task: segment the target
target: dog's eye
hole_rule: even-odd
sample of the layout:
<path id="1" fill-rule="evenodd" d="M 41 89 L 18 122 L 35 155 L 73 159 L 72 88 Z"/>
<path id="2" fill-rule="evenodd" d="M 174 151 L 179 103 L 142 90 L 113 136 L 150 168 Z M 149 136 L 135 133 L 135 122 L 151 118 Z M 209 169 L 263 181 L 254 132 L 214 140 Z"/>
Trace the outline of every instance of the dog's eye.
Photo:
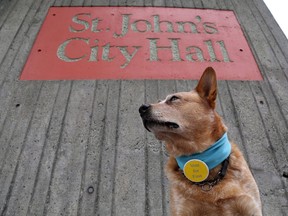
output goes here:
<path id="1" fill-rule="evenodd" d="M 169 101 L 172 102 L 177 100 L 180 99 L 179 97 L 174 95 L 174 96 L 171 97 Z"/>

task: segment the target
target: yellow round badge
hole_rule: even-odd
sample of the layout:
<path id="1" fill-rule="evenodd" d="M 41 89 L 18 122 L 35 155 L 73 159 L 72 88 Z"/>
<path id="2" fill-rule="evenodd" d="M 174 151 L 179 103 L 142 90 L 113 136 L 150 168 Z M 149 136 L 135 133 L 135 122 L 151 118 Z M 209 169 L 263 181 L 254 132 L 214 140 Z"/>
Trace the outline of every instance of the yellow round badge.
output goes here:
<path id="1" fill-rule="evenodd" d="M 201 182 L 205 180 L 208 177 L 209 173 L 209 169 L 206 163 L 200 160 L 196 159 L 192 159 L 185 163 L 183 171 L 184 171 L 184 175 L 190 180 L 193 182 Z"/>

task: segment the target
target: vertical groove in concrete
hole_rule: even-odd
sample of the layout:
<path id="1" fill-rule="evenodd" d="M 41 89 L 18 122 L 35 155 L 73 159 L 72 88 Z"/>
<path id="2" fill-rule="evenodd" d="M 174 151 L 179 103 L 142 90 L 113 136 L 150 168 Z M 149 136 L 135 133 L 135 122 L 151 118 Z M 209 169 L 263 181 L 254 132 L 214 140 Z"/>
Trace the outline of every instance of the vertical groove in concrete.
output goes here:
<path id="1" fill-rule="evenodd" d="M 258 55 L 256 56 L 262 64 L 260 64 L 261 67 L 262 71 L 264 71 L 263 75 L 265 79 L 265 81 L 260 83 L 261 85 L 262 91 L 264 94 L 264 97 L 269 100 L 269 104 L 274 105 L 275 102 L 270 102 L 275 98 L 276 98 L 277 108 L 277 113 L 281 114 L 283 116 L 276 120 L 275 120 L 279 125 L 279 121 L 284 123 L 283 124 L 284 128 L 287 128 L 287 114 L 282 111 L 286 109 L 279 108 L 285 106 L 283 103 L 287 104 L 287 99 L 284 98 L 286 97 L 280 97 L 282 98 L 278 99 L 279 97 L 273 90 L 275 83 L 279 80 L 283 80 L 283 74 L 284 76 L 284 81 L 285 79 L 285 74 L 282 73 L 282 77 L 281 74 L 282 70 L 279 70 L 279 61 L 277 61 L 277 58 L 274 58 L 274 61 L 269 61 L 272 68 L 273 66 L 277 72 L 279 71 L 280 76 L 279 78 L 275 78 L 273 77 L 275 73 L 275 72 L 270 73 L 269 69 L 265 68 L 266 67 L 261 66 L 263 64 L 265 64 L 265 56 L 262 55 L 262 53 L 257 53 L 257 48 L 253 46 L 252 47 Z M 275 97 L 269 97 L 265 96 L 265 94 L 270 94 L 271 91 L 274 96 Z M 247 36 L 250 41 L 252 40 L 250 36 L 248 34 Z M 281 127 L 278 127 L 278 130 L 281 130 Z M 272 117 L 274 112 L 275 114 L 275 112 L 276 111 L 272 112 Z M 258 87 L 254 87 L 253 89 L 257 88 Z M 252 84 L 251 86 L 256 86 Z M 280 100 L 281 101 L 283 102 L 281 104 Z M 273 78 L 270 77 L 272 76 Z"/>
<path id="2" fill-rule="evenodd" d="M 246 159 L 249 160 L 247 151 L 246 146 L 245 144 L 244 146 L 244 137 L 240 128 L 239 121 L 235 107 L 235 104 L 234 104 L 229 86 L 230 85 L 228 81 L 219 81 L 218 84 L 219 85 L 218 98 L 221 108 L 222 106 L 224 120 L 228 127 L 229 137 L 233 142 L 237 143 L 237 144 L 242 151 Z M 227 10 L 231 9 L 225 4 L 224 0 L 220 0 L 216 2 L 216 9 Z"/>
<path id="3" fill-rule="evenodd" d="M 165 199 L 162 188 L 163 184 L 163 172 L 160 170 L 163 170 L 162 164 L 162 145 L 159 141 L 155 140 L 155 138 L 150 132 L 146 131 L 145 136 L 147 156 L 147 181 L 148 187 L 146 188 L 147 192 L 147 203 L 149 207 L 149 212 L 148 210 L 149 215 L 164 215 L 164 205 Z M 145 94 L 146 98 L 145 101 L 147 104 L 156 102 L 159 98 L 158 93 L 158 81 L 145 81 L 145 88 L 146 86 Z"/>
<path id="4" fill-rule="evenodd" d="M 92 122 L 95 110 L 95 99 L 97 95 L 97 91 L 96 91 L 98 84 L 98 82 L 96 82 L 93 94 L 92 107 L 92 114 L 91 114 L 89 126 L 88 145 L 85 150 L 85 155 L 83 163 L 83 169 L 81 175 L 81 191 L 79 195 L 77 214 L 77 215 L 81 215 L 83 210 L 83 193 L 87 192 L 88 188 L 86 188 L 86 181 L 85 174 L 87 170 L 87 155 L 90 149 L 91 139 L 91 132 Z M 92 187 L 91 190 L 94 190 L 94 187 Z M 93 204 L 95 204 L 94 202 Z"/>
<path id="5" fill-rule="evenodd" d="M 17 2 L 17 0 L 12 0 L 14 1 L 8 0 L 6 0 L 2 2 L 0 8 L 0 15 L 1 13 L 0 22 L 0 31 L 2 27 L 2 26 L 5 22 L 7 19 L 7 18 L 15 6 L 15 5 Z"/>
<path id="6" fill-rule="evenodd" d="M 164 98 L 168 94 L 178 91 L 190 91 L 196 85 L 196 81 L 158 81 L 154 80 L 138 81 L 63 81 L 49 82 L 29 81 L 25 82 L 17 80 L 34 41 L 50 5 L 59 6 L 148 6 L 209 8 L 225 10 L 234 10 L 265 80 L 258 82 L 220 81 L 217 110 L 223 117 L 229 128 L 229 137 L 236 141 L 244 153 L 259 184 L 264 207 L 264 215 L 284 215 L 288 211 L 287 198 L 287 181 L 281 174 L 287 170 L 288 110 L 288 99 L 286 91 L 288 81 L 287 40 L 261 0 L 246 1 L 231 0 L 140 0 L 61 0 L 13 1 L 2 0 L 0 8 L 0 40 L 5 42 L 0 44 L 0 184 L 0 215 L 106 215 L 169 215 L 169 201 L 168 182 L 164 173 L 167 156 L 163 144 L 156 140 L 151 133 L 146 132 L 138 115 L 138 108 L 143 102 L 151 103 Z M 92 194 L 87 191 L 88 187 L 93 188 Z"/>
<path id="7" fill-rule="evenodd" d="M 1 28 L 0 37 L 0 41 L 5 41 L 5 43 L 1 43 L 0 46 L 0 61 L 1 63 L 3 59 L 6 54 L 6 53 L 15 37 L 25 18 L 30 9 L 33 4 L 33 0 L 28 0 L 30 1 L 17 1 L 19 2 L 15 6 L 3 24 Z"/>
<path id="8" fill-rule="evenodd" d="M 51 127 L 52 121 L 52 117 L 56 110 L 54 109 L 55 107 L 56 99 L 57 99 L 59 95 L 60 87 L 58 83 L 56 87 L 57 88 L 57 92 L 55 98 L 54 97 L 53 108 L 50 110 L 52 110 L 51 115 L 49 119 L 49 121 L 46 132 L 45 133 L 45 137 L 43 146 L 40 157 L 39 162 L 37 166 L 37 170 L 34 183 L 32 189 L 31 198 L 30 196 L 28 207 L 27 213 L 28 215 L 31 214 L 31 210 L 33 198 L 34 198 L 37 196 L 35 195 L 36 187 L 38 184 L 40 177 L 39 178 L 41 165 L 43 162 L 44 154 L 47 143 L 48 138 L 47 140 L 49 130 Z"/>
<path id="9" fill-rule="evenodd" d="M 280 28 L 278 24 L 275 19 L 271 19 L 272 15 L 273 16 L 270 11 L 264 3 L 263 5 L 263 1 L 259 0 L 254 0 L 250 2 L 254 4 L 255 9 L 257 9 L 261 15 L 262 20 L 263 18 L 263 23 L 269 27 L 269 32 L 270 30 L 271 34 L 281 50 L 286 59 L 286 62 L 288 59 L 288 48 L 287 50 L 288 44 L 287 37 L 285 36 L 283 32 Z M 281 45 L 280 43 L 281 40 Z M 285 48 L 286 46 L 286 50 Z"/>
<path id="10" fill-rule="evenodd" d="M 148 154 L 147 131 L 145 131 L 144 147 L 144 151 L 145 169 L 145 216 L 149 216 L 150 212 L 149 211 L 150 198 L 149 193 L 149 164 L 148 159 L 149 161 Z M 144 84 L 144 103 L 147 104 L 147 83 L 145 79 Z"/>
<path id="11" fill-rule="evenodd" d="M 30 200 L 29 209 L 27 215 L 43 215 L 43 213 L 50 182 L 50 178 L 52 174 L 53 166 L 53 162 L 55 158 L 56 152 L 58 148 L 60 133 L 64 120 L 65 112 L 67 107 L 70 91 L 70 87 L 71 83 L 66 81 L 60 82 L 59 91 L 57 94 L 55 104 L 53 108 L 51 118 L 47 132 L 44 146 L 43 151 L 42 161 L 39 165 L 39 173 L 34 186 L 35 187 L 33 195 Z"/>
<path id="12" fill-rule="evenodd" d="M 106 130 L 106 125 L 108 124 L 107 120 L 108 118 L 107 114 L 108 108 L 109 87 L 108 85 L 107 87 L 106 94 L 105 111 L 103 120 L 103 126 L 101 134 L 100 142 L 99 157 L 98 171 L 96 191 L 97 193 L 95 199 L 95 204 L 96 214 L 100 214 L 99 211 L 99 203 L 100 197 L 99 199 L 101 184 L 101 178 L 103 173 L 101 172 L 102 162 L 103 151 L 104 145 L 106 135 L 107 137 Z"/>
<path id="13" fill-rule="evenodd" d="M 15 203 L 18 208 L 12 208 L 7 210 L 7 215 L 22 215 L 26 213 L 28 208 L 29 202 L 31 198 L 31 191 L 33 191 L 34 182 L 36 181 L 37 168 L 40 163 L 40 161 L 46 137 L 46 133 L 51 117 L 56 95 L 57 94 L 58 84 L 56 83 L 52 86 L 52 90 L 48 91 L 51 87 L 48 83 L 44 83 L 41 87 L 37 101 L 37 104 L 32 118 L 31 125 L 27 129 L 27 136 L 23 143 L 23 150 L 19 156 L 19 166 L 17 165 L 18 169 L 16 170 L 17 174 L 14 183 L 14 187 L 11 196 L 11 202 Z"/>
<path id="14" fill-rule="evenodd" d="M 105 120 L 106 127 L 105 128 L 105 133 L 106 135 L 103 143 L 102 158 L 102 165 L 99 171 L 99 176 L 101 173 L 101 177 L 99 180 L 99 186 L 100 184 L 99 191 L 98 208 L 96 213 L 100 215 L 111 215 L 111 210 L 112 202 L 114 194 L 112 193 L 113 189 L 114 177 L 114 162 L 115 156 L 117 149 L 116 131 L 118 130 L 118 122 L 117 120 L 119 115 L 117 111 L 119 107 L 119 99 L 118 94 L 120 85 L 120 81 L 109 81 L 108 84 L 109 91 L 107 95 L 107 108 Z"/>
<path id="15" fill-rule="evenodd" d="M 73 88 L 73 82 L 69 82 L 70 85 L 68 86 L 69 90 L 67 102 L 66 101 L 64 115 L 61 121 L 60 129 L 59 134 L 60 134 L 58 139 L 55 141 L 57 142 L 55 146 L 56 151 L 55 152 L 54 157 L 52 157 L 53 161 L 51 169 L 51 174 L 49 180 L 49 184 L 45 202 L 45 205 L 43 211 L 43 215 L 47 215 L 48 207 L 50 203 L 51 189 L 52 179 L 54 178 L 55 170 L 55 165 L 57 161 L 58 152 L 60 148 L 63 132 L 64 124 L 67 114 L 68 106 L 71 96 L 72 86 Z"/>
<path id="16" fill-rule="evenodd" d="M 117 165 L 115 192 L 115 207 L 117 213 L 123 215 L 127 214 L 142 215 L 145 208 L 143 201 L 140 194 L 145 194 L 145 187 L 144 183 L 145 175 L 145 165 L 143 148 L 144 146 L 144 131 L 142 128 L 142 122 L 134 120 L 139 118 L 138 107 L 144 100 L 144 85 L 143 81 L 122 81 L 120 112 L 119 127 L 119 131 Z M 128 197 L 132 197 L 132 193 L 135 195 L 133 204 L 129 201 Z M 131 91 L 132 88 L 135 91 Z"/>
<path id="17" fill-rule="evenodd" d="M 0 206 L 4 206 L 1 209 L 1 215 L 6 215 L 8 210 L 12 207 L 12 211 L 14 206 L 14 205 L 11 204 L 9 207 L 9 204 L 12 194 L 19 165 L 20 159 L 24 150 L 26 141 L 27 140 L 27 136 L 32 123 L 32 119 L 34 116 L 35 111 L 34 108 L 32 112 L 30 118 L 28 118 L 26 124 L 21 125 L 19 126 L 20 130 L 24 135 L 22 142 L 20 140 L 21 145 L 19 147 L 20 150 L 18 154 L 16 157 L 15 167 L 10 175 L 13 174 L 11 179 L 9 183 L 7 185 L 3 184 L 5 185 L 0 184 L 4 187 L 2 188 L 9 188 L 7 192 L 7 194 L 5 194 L 5 202 L 1 203 L 4 205 L 0 205 Z M 37 92 L 36 101 L 38 101 L 40 94 L 41 89 L 43 85 L 41 82 L 41 84 L 40 91 Z M 6 164 L 9 160 L 5 160 Z M 9 176 L 7 175 L 7 173 L 5 177 Z M 18 130 L 18 126 L 17 124 L 17 128 Z M 18 132 L 17 130 L 16 133 Z M 3 168 L 2 171 L 3 173 Z"/>
<path id="18" fill-rule="evenodd" d="M 277 186 L 272 189 L 271 188 L 272 193 L 268 195 L 270 196 L 269 201 L 267 201 L 267 194 L 266 190 L 263 189 L 267 187 L 262 186 L 262 194 L 264 194 L 264 196 L 262 196 L 262 200 L 264 204 L 264 214 L 278 214 L 280 215 L 283 210 L 284 206 L 287 206 L 287 191 L 283 190 L 285 191 L 279 192 L 278 188 L 281 181 L 283 186 L 283 180 L 280 172 L 277 176 L 277 172 L 274 167 L 278 165 L 274 164 L 276 165 L 271 167 L 272 168 L 271 172 L 275 173 L 274 180 L 278 181 Z M 267 55 L 263 56 L 263 52 L 259 53 L 258 54 L 258 50 L 260 47 L 257 49 L 257 44 L 256 42 L 255 47 L 252 42 L 253 41 L 254 34 L 257 32 L 251 30 L 252 26 L 249 29 L 249 24 L 244 20 L 245 25 L 244 26 L 244 30 L 248 39 L 252 45 L 254 52 L 257 56 L 258 60 L 258 63 L 260 60 L 262 67 L 262 72 L 264 69 L 264 83 L 268 82 L 271 87 L 271 88 L 280 87 L 281 85 L 277 84 L 278 80 L 273 79 L 273 81 L 270 76 L 281 75 L 281 73 L 279 70 L 279 65 L 273 68 L 279 71 L 280 73 L 276 75 L 276 73 L 270 74 L 267 70 L 264 62 L 267 57 L 269 62 L 269 68 L 271 65 L 271 61 L 273 66 L 277 61 L 275 57 L 273 56 L 267 56 L 268 51 L 268 47 L 266 53 L 266 54 Z M 233 5 L 234 8 L 235 6 L 236 11 L 242 10 L 241 14 L 243 14 L 243 6 L 240 7 L 239 2 L 232 1 Z M 263 182 L 263 177 L 263 173 L 262 175 L 261 170 L 257 170 L 253 173 L 255 173 L 259 176 L 258 179 L 262 181 L 264 185 L 265 184 L 269 184 L 268 183 Z M 277 213 L 270 210 L 272 209 L 267 205 L 271 205 L 273 202 L 273 206 L 278 205 L 279 209 Z M 281 194 L 281 200 L 283 201 L 276 202 L 271 200 L 275 199 L 276 194 Z M 276 91 L 278 90 L 272 92 L 279 92 L 277 93 L 277 97 L 284 90 Z M 257 39 L 259 39 L 259 36 L 262 37 L 262 35 L 259 35 L 259 31 L 257 31 L 258 34 Z M 239 16 L 240 21 L 244 22 L 243 21 L 243 20 L 241 16 Z M 253 25 L 253 30 L 256 26 L 257 29 L 257 25 Z M 268 131 L 269 133 L 266 130 L 266 135 L 267 134 L 271 133 Z M 275 159 L 277 158 L 273 157 L 273 161 L 277 160 Z M 243 18 L 247 18 L 247 14 L 246 16 L 243 16 Z M 279 109 L 280 114 L 282 112 L 282 108 L 281 111 Z M 269 60 L 269 58 L 271 58 L 274 60 Z M 284 102 L 285 104 L 285 99 L 282 103 Z M 283 78 L 281 81 L 283 82 Z M 261 192 L 261 188 L 260 186 L 260 190 Z M 286 201 L 285 199 L 284 197 L 286 197 Z M 261 28 L 260 33 L 262 30 Z M 273 52 L 268 53 L 272 53 L 273 55 Z M 266 148 L 265 146 L 262 147 Z M 280 178 L 277 180 L 275 179 Z M 267 139 L 269 139 L 268 136 Z M 251 23 L 251 18 L 250 21 Z"/>
<path id="19" fill-rule="evenodd" d="M 1 110 L 0 111 L 0 136 L 2 133 L 2 131 L 7 119 L 7 113 L 9 110 L 8 106 L 9 106 L 11 102 L 11 98 L 14 92 L 18 88 L 13 86 L 19 84 L 14 82 L 13 81 L 15 78 L 15 74 L 12 72 L 14 68 L 21 64 L 23 62 L 19 62 L 19 58 L 23 59 L 23 51 L 26 49 L 23 49 L 23 44 L 25 41 L 25 35 L 30 29 L 29 23 L 33 20 L 33 16 L 38 13 L 38 9 L 41 5 L 42 1 L 37 1 L 30 9 L 28 13 L 25 17 L 23 23 L 17 32 L 14 39 L 11 44 L 0 64 L 0 90 L 1 88 L 0 95 L 1 98 L 0 103 Z M 21 67 L 23 66 L 18 66 Z"/>
<path id="20" fill-rule="evenodd" d="M 285 58 L 282 46 L 281 46 L 275 41 L 275 37 L 273 35 L 272 36 L 270 31 L 271 31 L 263 20 L 263 17 L 261 17 L 261 14 L 257 13 L 259 9 L 257 9 L 253 6 L 255 5 L 250 2 L 246 1 L 246 5 L 250 8 L 251 14 L 259 26 L 263 35 L 265 39 L 268 43 L 269 44 L 269 48 L 272 52 L 275 57 L 275 59 L 281 67 L 282 71 L 283 69 L 283 74 L 287 82 L 288 80 L 288 74 L 285 73 L 285 69 L 288 69 L 288 63 L 287 58 Z"/>
<path id="21" fill-rule="evenodd" d="M 115 203 L 115 187 L 116 181 L 117 163 L 118 162 L 117 159 L 118 151 L 119 133 L 120 111 L 121 97 L 122 81 L 118 81 L 120 82 L 118 92 L 118 98 L 117 109 L 116 113 L 117 113 L 116 123 L 115 140 L 115 149 L 113 161 L 114 162 L 113 164 L 112 181 L 113 182 L 112 187 L 112 193 L 111 210 L 111 214 L 112 216 L 116 215 L 115 208 L 116 210 Z"/>

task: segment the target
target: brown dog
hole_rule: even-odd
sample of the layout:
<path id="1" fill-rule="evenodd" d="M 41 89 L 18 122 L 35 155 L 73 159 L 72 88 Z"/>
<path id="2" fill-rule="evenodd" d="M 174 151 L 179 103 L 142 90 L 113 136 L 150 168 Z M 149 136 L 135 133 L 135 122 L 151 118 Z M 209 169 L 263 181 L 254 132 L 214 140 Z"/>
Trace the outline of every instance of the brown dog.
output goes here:
<path id="1" fill-rule="evenodd" d="M 170 155 L 166 168 L 166 173 L 170 183 L 170 201 L 171 215 L 188 216 L 214 216 L 218 215 L 227 216 L 261 216 L 261 203 L 258 188 L 254 179 L 243 156 L 238 148 L 235 144 L 230 144 L 226 134 L 227 128 L 223 123 L 220 116 L 215 112 L 215 105 L 217 93 L 217 83 L 215 71 L 210 66 L 204 72 L 196 88 L 190 92 L 182 92 L 168 95 L 165 100 L 155 104 L 143 105 L 139 108 L 139 111 L 146 129 L 154 133 L 156 138 L 165 142 L 167 150 Z"/>

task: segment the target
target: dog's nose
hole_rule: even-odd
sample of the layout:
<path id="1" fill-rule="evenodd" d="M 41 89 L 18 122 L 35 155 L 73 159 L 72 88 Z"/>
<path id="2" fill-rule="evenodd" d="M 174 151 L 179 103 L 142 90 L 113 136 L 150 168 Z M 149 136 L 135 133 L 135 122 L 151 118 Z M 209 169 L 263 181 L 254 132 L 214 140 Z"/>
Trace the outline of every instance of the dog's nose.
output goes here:
<path id="1" fill-rule="evenodd" d="M 144 104 L 140 106 L 139 111 L 140 114 L 144 114 L 150 107 L 150 105 L 148 104 Z"/>

